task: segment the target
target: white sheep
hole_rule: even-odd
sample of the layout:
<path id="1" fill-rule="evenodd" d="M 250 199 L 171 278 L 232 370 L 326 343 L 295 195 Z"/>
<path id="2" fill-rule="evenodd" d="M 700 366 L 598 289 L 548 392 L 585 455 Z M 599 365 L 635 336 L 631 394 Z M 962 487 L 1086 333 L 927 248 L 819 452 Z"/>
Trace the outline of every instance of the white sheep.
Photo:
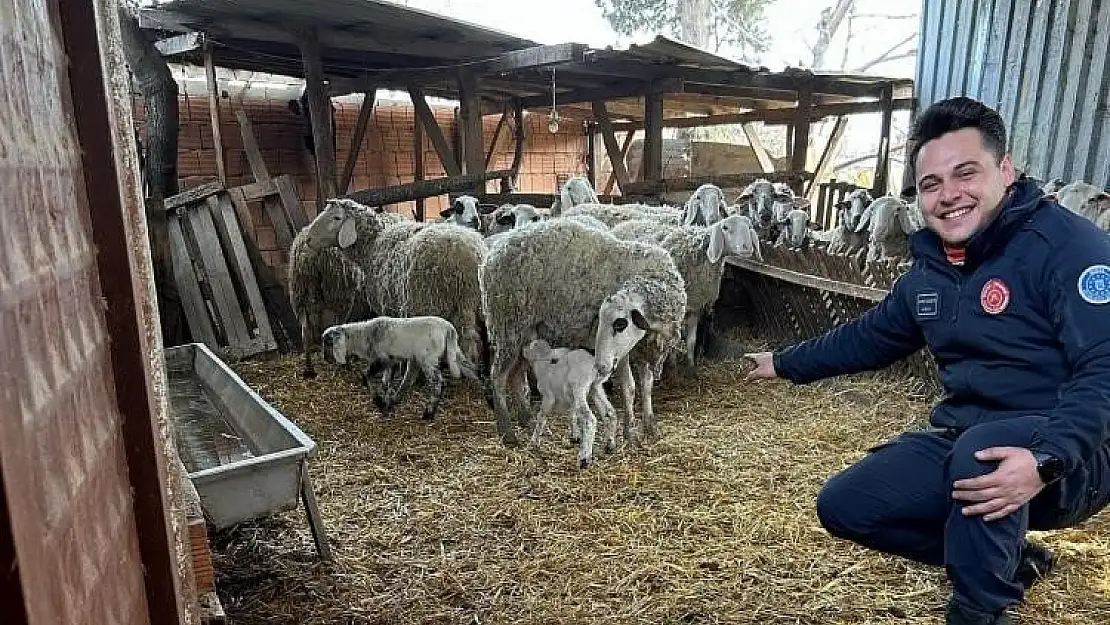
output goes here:
<path id="1" fill-rule="evenodd" d="M 909 258 L 909 236 L 917 230 L 910 214 L 910 207 L 898 197 L 887 195 L 876 199 L 868 206 L 870 229 L 870 235 L 867 254 L 865 262 L 869 264 L 881 260 L 894 260 L 899 262 Z"/>
<path id="2" fill-rule="evenodd" d="M 696 189 L 687 200 L 684 206 L 684 212 L 683 225 L 698 225 L 707 226 L 712 225 L 727 216 L 728 207 L 722 191 L 718 186 L 711 184 L 703 184 Z"/>
<path id="3" fill-rule="evenodd" d="M 781 221 L 776 218 L 776 204 L 792 203 L 794 199 L 793 191 L 786 185 L 782 183 L 773 183 L 766 179 L 760 177 L 748 185 L 741 193 L 736 202 L 738 213 L 748 215 L 755 227 L 760 239 L 769 243 L 774 243 L 778 238 L 782 225 Z"/>
<path id="4" fill-rule="evenodd" d="M 758 237 L 746 216 L 733 215 L 710 226 L 671 226 L 647 220 L 637 220 L 621 223 L 613 227 L 612 234 L 618 239 L 655 244 L 666 250 L 672 257 L 683 279 L 687 300 L 684 316 L 687 374 L 694 375 L 697 329 L 702 317 L 710 312 L 719 295 L 725 256 L 762 259 Z"/>
<path id="5" fill-rule="evenodd" d="M 1059 204 L 1095 223 L 1101 229 L 1110 231 L 1110 194 L 1095 185 L 1080 181 L 1071 183 L 1062 187 L 1054 193 Z"/>
<path id="6" fill-rule="evenodd" d="M 651 219 L 664 223 L 675 225 L 680 225 L 686 216 L 684 210 L 668 206 L 653 206 L 636 203 L 618 205 L 610 204 L 581 204 L 566 210 L 560 214 L 564 217 L 578 215 L 586 215 L 596 218 L 611 228 L 616 224 L 625 221 L 637 219 Z"/>
<path id="7" fill-rule="evenodd" d="M 428 394 L 423 419 L 435 419 L 441 399 L 444 380 L 439 368 L 441 363 L 446 365 L 452 378 L 457 379 L 461 376 L 482 383 L 472 364 L 460 351 L 457 329 L 447 320 L 434 316 L 422 316 L 403 318 L 380 316 L 373 319 L 330 326 L 322 335 L 323 354 L 328 363 L 345 364 L 353 355 L 364 361 L 367 365 L 363 375 L 364 382 L 379 370 L 383 370 L 381 392 L 375 394 L 373 400 L 383 414 L 388 414 L 396 403 L 401 391 L 411 383 L 415 368 L 419 368 L 427 382 Z M 403 379 L 397 384 L 392 384 L 392 366 L 404 363 L 405 367 Z"/>
<path id="8" fill-rule="evenodd" d="M 1057 177 L 1050 180 L 1042 185 L 1041 190 L 1046 195 L 1055 193 L 1067 185 L 1062 178 Z"/>
<path id="9" fill-rule="evenodd" d="M 477 199 L 468 195 L 463 195 L 454 199 L 449 207 L 439 212 L 443 221 L 438 223 L 449 223 L 477 230 L 481 228 L 481 216 L 492 212 L 493 206 L 480 205 Z"/>
<path id="10" fill-rule="evenodd" d="M 588 179 L 582 176 L 573 176 L 568 179 L 560 189 L 559 197 L 554 200 L 549 212 L 553 216 L 559 216 L 565 210 L 581 204 L 589 203 L 594 204 L 600 203 L 598 197 Z"/>
<path id="11" fill-rule="evenodd" d="M 536 380 L 536 385 L 542 397 L 540 407 L 533 422 L 532 444 L 538 446 L 546 426 L 547 417 L 553 412 L 569 412 L 571 424 L 571 441 L 579 445 L 578 455 L 579 467 L 586 468 L 592 460 L 593 448 L 597 425 L 597 418 L 590 406 L 591 402 L 604 419 L 604 439 L 606 452 L 613 452 L 616 448 L 616 411 L 608 399 L 598 373 L 594 356 L 587 349 L 552 348 L 547 341 L 536 339 L 527 344 L 522 351 L 523 358 L 528 361 Z"/>
<path id="12" fill-rule="evenodd" d="M 493 352 L 490 374 L 493 385 L 498 434 L 509 445 L 517 440 L 510 421 L 509 389 L 512 389 L 513 411 L 521 423 L 528 422 L 527 364 L 522 355 L 523 347 L 536 337 L 570 349 L 593 347 L 602 381 L 617 370 L 625 404 L 624 436 L 630 440 L 634 385 L 631 367 L 637 365 L 642 383 L 640 390 L 646 432 L 655 434 L 655 419 L 650 403 L 653 378 L 668 350 L 679 340 L 686 301 L 683 279 L 669 253 L 657 246 L 619 240 L 608 233 L 563 217 L 514 229 L 490 249 L 480 273 L 482 302 Z"/>
<path id="13" fill-rule="evenodd" d="M 786 247 L 790 249 L 800 249 L 814 241 L 814 232 L 819 226 L 812 220 L 809 211 L 795 208 L 788 211 L 783 218 L 785 226 L 781 231 L 776 245 Z"/>
<path id="14" fill-rule="evenodd" d="M 360 267 L 365 275 L 365 293 L 370 309 L 380 315 L 403 317 L 433 315 L 446 319 L 457 328 L 464 353 L 473 362 L 481 362 L 484 349 L 482 338 L 483 322 L 477 270 L 486 256 L 481 234 L 473 230 L 451 224 L 405 222 L 393 224 L 356 202 L 345 199 L 331 199 L 309 227 L 311 245 L 319 249 L 337 246 L 346 257 Z"/>

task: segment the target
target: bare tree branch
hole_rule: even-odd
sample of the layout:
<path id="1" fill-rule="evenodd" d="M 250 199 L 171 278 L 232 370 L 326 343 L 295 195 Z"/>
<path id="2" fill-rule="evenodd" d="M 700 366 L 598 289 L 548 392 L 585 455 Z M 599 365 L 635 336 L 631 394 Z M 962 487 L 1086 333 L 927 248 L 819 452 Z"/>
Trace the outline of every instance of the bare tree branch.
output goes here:
<path id="1" fill-rule="evenodd" d="M 890 56 L 886 56 L 874 60 L 854 70 L 853 73 L 862 73 L 879 64 L 916 56 L 918 51 L 915 47 L 905 52 Z"/>
<path id="2" fill-rule="evenodd" d="M 880 63 L 898 58 L 905 58 L 909 53 L 904 53 L 898 56 L 892 56 L 899 48 L 914 40 L 918 36 L 915 31 L 908 36 L 894 45 L 882 54 L 874 59 L 852 71 L 857 72 L 862 72 Z M 916 48 L 911 52 L 916 54 Z"/>
<path id="3" fill-rule="evenodd" d="M 876 154 L 868 154 L 861 157 L 854 158 L 837 164 L 831 168 L 830 172 L 834 172 L 849 167 L 863 163 L 876 158 Z M 897 153 L 902 151 L 906 148 L 906 144 L 904 143 L 899 145 L 892 147 L 890 151 L 891 154 Z"/>
<path id="4" fill-rule="evenodd" d="M 885 14 L 855 14 L 854 17 L 861 19 L 875 19 L 894 20 L 911 19 L 916 20 L 920 18 L 920 14 L 891 15 Z"/>
<path id="5" fill-rule="evenodd" d="M 853 8 L 855 0 L 838 0 L 837 4 L 831 9 L 822 10 L 822 15 L 817 27 L 818 31 L 818 38 L 813 47 L 813 60 L 812 69 L 820 69 L 826 52 L 830 43 L 849 11 Z"/>

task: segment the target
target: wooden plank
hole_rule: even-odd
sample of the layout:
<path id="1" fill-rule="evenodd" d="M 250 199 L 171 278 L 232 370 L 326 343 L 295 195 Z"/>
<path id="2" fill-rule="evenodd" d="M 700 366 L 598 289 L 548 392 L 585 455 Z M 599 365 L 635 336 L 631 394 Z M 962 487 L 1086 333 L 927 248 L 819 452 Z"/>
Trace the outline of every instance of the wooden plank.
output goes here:
<path id="1" fill-rule="evenodd" d="M 791 169 L 795 171 L 806 171 L 810 130 L 810 117 L 809 110 L 812 105 L 812 93 L 803 90 L 799 95 L 799 104 L 797 108 L 797 117 L 793 124 L 793 144 L 791 154 Z M 802 189 L 795 189 L 797 193 Z"/>
<path id="2" fill-rule="evenodd" d="M 506 123 L 509 111 L 505 109 L 502 113 L 495 128 L 491 142 L 485 157 L 485 169 L 489 168 L 493 157 L 496 151 L 497 144 L 501 135 L 503 129 Z"/>
<path id="3" fill-rule="evenodd" d="M 224 185 L 219 182 L 212 182 L 192 188 L 164 200 L 163 204 L 163 208 L 168 211 L 203 200 L 207 197 L 220 192 L 224 190 Z"/>
<path id="4" fill-rule="evenodd" d="M 723 188 L 742 188 L 759 178 L 764 178 L 772 182 L 783 182 L 788 184 L 804 182 L 812 176 L 807 172 L 777 172 L 771 173 L 756 172 L 750 173 L 717 174 L 704 176 L 696 176 L 658 181 L 649 181 L 630 183 L 624 193 L 625 195 L 634 194 L 648 195 L 658 193 L 664 193 L 696 190 L 701 184 L 714 184 Z"/>
<path id="5" fill-rule="evenodd" d="M 201 594 L 215 591 L 215 581 L 214 570 L 209 549 L 205 519 L 201 518 L 188 520 L 188 533 L 190 544 L 190 553 L 196 591 Z"/>
<path id="6" fill-rule="evenodd" d="M 774 163 L 764 145 L 755 127 L 753 122 L 744 122 L 741 127 L 749 142 L 763 172 L 767 173 L 774 172 Z"/>
<path id="7" fill-rule="evenodd" d="M 635 135 L 635 131 L 629 131 L 625 133 L 625 137 L 620 149 L 620 160 L 622 163 L 626 162 L 627 155 L 631 144 Z M 615 170 L 611 168 L 610 175 L 602 192 L 602 194 L 607 195 L 611 194 L 616 179 Z"/>
<path id="8" fill-rule="evenodd" d="M 338 189 L 343 193 L 347 193 L 368 127 L 376 106 L 376 87 L 372 85 L 365 91 L 363 100 L 360 106 L 359 115 L 350 144 Z"/>
<path id="9" fill-rule="evenodd" d="M 154 46 L 163 57 L 171 57 L 195 51 L 201 49 L 203 39 L 203 35 L 199 32 L 189 32 L 159 40 L 154 43 Z"/>
<path id="10" fill-rule="evenodd" d="M 523 159 L 526 136 L 524 111 L 519 98 L 514 98 L 512 103 L 513 111 L 514 135 L 514 155 L 510 168 L 513 172 L 511 178 L 511 189 L 515 190 L 519 188 L 519 175 Z M 503 192 L 508 189 L 502 189 Z"/>
<path id="11" fill-rule="evenodd" d="M 270 196 L 278 194 L 278 190 L 272 179 L 262 182 L 258 182 L 252 183 L 231 189 L 227 189 L 230 192 L 237 188 L 246 200 L 258 200 Z"/>
<path id="12" fill-rule="evenodd" d="M 288 250 L 291 248 L 293 239 L 295 235 L 289 220 L 286 214 L 286 210 L 281 199 L 271 196 L 263 199 L 263 207 L 275 232 L 275 237 L 279 246 L 284 250 Z"/>
<path id="13" fill-rule="evenodd" d="M 485 171 L 484 160 L 485 155 L 483 121 L 480 102 L 478 77 L 465 71 L 459 78 L 459 92 L 460 102 L 459 111 L 463 144 L 464 162 L 464 173 L 473 176 L 479 176 Z M 473 191 L 477 193 L 485 190 L 484 181 Z"/>
<path id="14" fill-rule="evenodd" d="M 811 196 L 815 184 L 825 176 L 831 168 L 833 156 L 841 140 L 847 125 L 848 117 L 842 116 L 836 120 L 825 147 L 815 167 L 814 174 L 805 192 L 807 197 Z"/>
<path id="15" fill-rule="evenodd" d="M 245 112 L 242 108 L 237 108 L 235 112 L 237 120 L 239 124 L 245 151 L 252 171 L 253 176 L 257 182 L 264 182 L 270 180 L 270 176 L 253 131 L 251 123 Z"/>
<path id="16" fill-rule="evenodd" d="M 881 121 L 880 132 L 880 142 L 876 160 L 876 168 L 873 180 L 872 195 L 878 197 L 886 194 L 888 189 L 890 145 L 893 110 L 890 105 L 893 97 L 893 85 L 888 85 L 883 89 L 881 100 L 884 104 L 884 108 Z"/>
<path id="17" fill-rule="evenodd" d="M 253 338 L 248 330 L 230 277 L 227 263 L 224 257 L 210 212 L 199 205 L 187 211 L 186 215 L 197 246 L 202 266 L 212 293 L 213 302 L 226 333 L 229 347 L 236 347 L 249 343 Z"/>
<path id="18" fill-rule="evenodd" d="M 317 192 L 323 199 L 338 197 L 336 151 L 332 129 L 332 118 L 331 103 L 325 83 L 322 53 L 316 28 L 306 28 L 298 33 L 297 40 L 302 57 L 304 73 L 305 86 L 310 114 L 317 173 Z"/>
<path id="19" fill-rule="evenodd" d="M 613 172 L 623 194 L 630 183 L 629 175 L 623 157 L 623 152 L 618 148 L 612 124 L 607 111 L 604 101 L 593 101 L 592 106 L 595 120 L 603 139 Z"/>
<path id="20" fill-rule="evenodd" d="M 797 121 L 801 112 L 798 107 L 781 107 L 770 109 L 762 109 L 737 113 L 670 118 L 664 118 L 663 128 L 685 128 L 740 124 L 755 122 L 762 122 L 769 125 L 774 124 L 793 123 Z M 813 105 L 810 109 L 809 117 L 811 122 L 817 122 L 829 117 L 881 112 L 883 104 L 879 101 L 856 102 Z M 643 128 L 643 122 L 614 122 L 613 127 L 615 131 L 636 130 Z M 913 98 L 896 98 L 892 103 L 894 110 L 910 110 L 914 102 Z"/>
<path id="21" fill-rule="evenodd" d="M 295 234 L 308 225 L 309 221 L 297 194 L 291 176 L 283 175 L 273 179 L 289 225 Z"/>
<path id="22" fill-rule="evenodd" d="M 350 193 L 346 197 L 360 203 L 374 207 L 415 200 L 421 197 L 432 197 L 445 194 L 453 191 L 469 191 L 477 184 L 484 181 L 507 178 L 514 174 L 513 170 L 498 170 L 487 172 L 480 176 L 459 175 L 393 186 L 384 188 L 361 191 Z"/>
<path id="23" fill-rule="evenodd" d="M 207 201 L 213 216 L 217 230 L 224 248 L 230 250 L 233 261 L 230 266 L 245 292 L 258 332 L 257 338 L 261 343 L 264 351 L 275 349 L 276 345 L 272 329 L 251 262 L 236 217 L 230 195 L 225 194 L 218 197 L 210 196 Z"/>
<path id="24" fill-rule="evenodd" d="M 182 301 L 192 340 L 202 342 L 214 350 L 220 349 L 212 322 L 209 317 L 206 304 L 201 292 L 191 256 L 187 248 L 179 215 L 171 214 L 168 221 L 168 227 L 175 282 Z"/>
<path id="25" fill-rule="evenodd" d="M 218 178 L 223 185 L 227 186 L 226 160 L 223 145 L 219 95 L 210 41 L 206 39 L 204 43 L 204 60 L 209 103 L 210 119 L 217 168 Z"/>
<path id="26" fill-rule="evenodd" d="M 556 103 L 561 106 L 566 104 L 613 100 L 632 97 L 641 97 L 647 94 L 649 90 L 653 88 L 651 83 L 645 81 L 625 80 L 614 85 L 597 88 L 583 89 L 560 92 L 556 94 Z M 551 103 L 551 94 L 531 96 L 521 98 L 522 106 L 526 109 L 550 107 Z M 661 79 L 656 88 L 662 93 L 683 93 L 683 82 L 681 78 Z"/>
<path id="27" fill-rule="evenodd" d="M 591 187 L 596 190 L 597 186 L 597 163 L 596 140 L 596 124 L 592 122 L 586 124 L 587 154 L 586 164 L 587 172 L 587 179 Z"/>
<path id="28" fill-rule="evenodd" d="M 318 552 L 323 560 L 332 560 L 332 552 L 326 534 L 309 474 L 308 465 L 305 461 L 301 468 L 301 498 L 306 511 L 306 517 Z"/>
<path id="29" fill-rule="evenodd" d="M 663 94 L 653 85 L 652 91 L 645 96 L 645 135 L 641 163 L 643 173 L 641 179 L 645 181 L 654 180 L 661 180 L 663 176 L 663 143 L 662 130 L 663 108 Z"/>
<path id="30" fill-rule="evenodd" d="M 408 89 L 409 94 L 413 104 L 415 115 L 419 120 L 428 136 L 448 176 L 455 176 L 460 175 L 462 171 L 446 140 L 440 127 L 430 107 L 427 103 L 423 90 L 415 86 Z"/>
<path id="31" fill-rule="evenodd" d="M 875 302 L 881 301 L 888 295 L 888 291 L 802 273 L 749 259 L 734 257 L 726 257 L 726 263 L 773 278 L 794 284 Z"/>

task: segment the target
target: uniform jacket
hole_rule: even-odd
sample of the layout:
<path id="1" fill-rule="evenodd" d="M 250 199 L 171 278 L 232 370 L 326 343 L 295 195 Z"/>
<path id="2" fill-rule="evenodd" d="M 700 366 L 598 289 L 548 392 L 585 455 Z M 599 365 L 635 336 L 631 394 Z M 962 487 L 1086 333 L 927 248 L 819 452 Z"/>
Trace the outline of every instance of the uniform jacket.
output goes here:
<path id="1" fill-rule="evenodd" d="M 947 396 L 931 412 L 933 426 L 962 429 L 987 421 L 1034 414 L 1050 417 L 1035 435 L 1031 449 L 1061 458 L 1070 472 L 1108 441 L 1110 430 L 1110 236 L 1086 219 L 1045 198 L 1035 183 L 1022 179 L 1011 188 L 996 219 L 967 243 L 965 264 L 961 267 L 948 263 L 939 236 L 925 229 L 910 236 L 913 266 L 896 281 L 887 297 L 859 318 L 815 338 L 774 353 L 774 367 L 779 376 L 800 384 L 840 374 L 881 369 L 927 345 L 935 357 Z"/>

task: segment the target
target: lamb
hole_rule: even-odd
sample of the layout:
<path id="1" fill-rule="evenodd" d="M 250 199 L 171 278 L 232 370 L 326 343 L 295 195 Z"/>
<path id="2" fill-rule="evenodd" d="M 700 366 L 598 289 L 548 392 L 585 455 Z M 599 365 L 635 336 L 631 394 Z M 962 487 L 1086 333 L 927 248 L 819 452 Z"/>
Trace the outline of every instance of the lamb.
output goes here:
<path id="1" fill-rule="evenodd" d="M 852 256 L 860 256 L 861 261 L 869 240 L 869 233 L 868 228 L 871 214 L 866 210 L 872 202 L 872 196 L 864 189 L 857 189 L 849 194 L 838 204 L 840 220 L 838 225 L 827 239 L 830 243 L 826 251 L 830 254 L 840 254 Z"/>
<path id="2" fill-rule="evenodd" d="M 501 242 L 491 248 L 480 271 L 481 297 L 493 351 L 490 375 L 492 381 L 498 434 L 507 445 L 517 441 L 510 422 L 509 389 L 513 389 L 514 412 L 521 423 L 527 423 L 527 364 L 522 355 L 523 347 L 536 337 L 570 349 L 593 347 L 602 382 L 617 370 L 625 404 L 624 435 L 630 441 L 633 397 L 632 363 L 636 364 L 643 383 L 640 389 L 645 429 L 650 434 L 657 432 L 651 402 L 651 384 L 664 356 L 679 339 L 686 303 L 685 285 L 672 257 L 664 249 L 649 244 L 621 241 L 609 234 L 563 217 L 511 230 Z"/>
<path id="3" fill-rule="evenodd" d="M 1059 204 L 1095 223 L 1101 229 L 1110 231 L 1110 194 L 1096 186 L 1083 182 L 1073 182 L 1059 189 L 1055 195 Z"/>
<path id="4" fill-rule="evenodd" d="M 909 258 L 909 235 L 916 231 L 910 215 L 910 207 L 898 197 L 887 195 L 876 199 L 868 208 L 871 229 L 866 260 L 868 264 L 881 260 L 893 259 L 897 262 Z"/>
<path id="5" fill-rule="evenodd" d="M 811 218 L 807 211 L 800 209 L 790 209 L 783 218 L 786 227 L 782 229 L 776 245 L 785 246 L 791 249 L 801 249 L 814 240 L 814 231 L 818 226 Z"/>
<path id="6" fill-rule="evenodd" d="M 562 212 L 561 216 L 587 215 L 596 218 L 611 228 L 616 224 L 625 221 L 645 218 L 674 225 L 678 225 L 682 223 L 685 217 L 685 212 L 669 206 L 653 206 L 634 203 L 621 205 L 605 204 L 581 204 Z"/>
<path id="7" fill-rule="evenodd" d="M 550 208 L 550 215 L 559 216 L 563 211 L 578 205 L 587 203 L 594 204 L 600 203 L 598 197 L 588 179 L 582 176 L 575 176 L 568 179 L 560 189 L 560 194 Z"/>
<path id="8" fill-rule="evenodd" d="M 477 199 L 468 195 L 462 195 L 453 200 L 450 206 L 439 213 L 444 223 L 451 223 L 476 230 L 480 230 L 481 220 L 481 215 L 492 212 L 493 207 L 480 205 Z"/>
<path id="9" fill-rule="evenodd" d="M 711 184 L 703 184 L 694 191 L 684 205 L 685 212 L 682 224 L 687 225 L 693 225 L 710 226 L 722 220 L 727 214 L 727 207 L 722 190 L 718 186 Z"/>
<path id="10" fill-rule="evenodd" d="M 618 239 L 656 244 L 666 250 L 674 260 L 684 282 L 687 301 L 684 313 L 684 334 L 686 346 L 687 374 L 695 375 L 695 354 L 698 326 L 702 317 L 710 312 L 719 295 L 725 255 L 743 258 L 761 257 L 758 237 L 745 216 L 733 215 L 708 227 L 696 226 L 670 226 L 647 220 L 628 221 L 614 226 L 611 233 Z"/>
<path id="11" fill-rule="evenodd" d="M 428 420 L 435 419 L 441 400 L 444 380 L 439 368 L 441 363 L 445 363 L 452 378 L 457 379 L 461 376 L 480 382 L 473 365 L 460 351 L 457 328 L 443 318 L 432 316 L 420 316 L 404 318 L 380 316 L 373 319 L 331 326 L 323 334 L 321 340 L 325 360 L 338 364 L 345 364 L 351 356 L 356 356 L 367 363 L 364 380 L 383 367 L 382 392 L 375 394 L 373 400 L 383 414 L 388 414 L 394 406 L 402 389 L 409 385 L 415 366 L 419 368 L 427 380 L 428 393 L 423 418 Z M 397 386 L 392 383 L 391 371 L 394 364 L 406 364 L 404 377 Z"/>
<path id="12" fill-rule="evenodd" d="M 755 226 L 761 240 L 773 243 L 777 240 L 781 224 L 776 218 L 775 211 L 775 203 L 793 202 L 794 198 L 792 190 L 784 185 L 781 187 L 761 177 L 748 185 L 736 200 L 740 212 L 747 214 Z M 783 186 L 789 193 L 782 191 Z"/>
<path id="13" fill-rule="evenodd" d="M 547 416 L 553 411 L 570 412 L 571 424 L 571 441 L 579 445 L 578 456 L 579 467 L 585 468 L 591 463 L 597 424 L 597 419 L 590 407 L 590 400 L 605 419 L 604 438 L 606 451 L 610 453 L 616 449 L 616 412 L 606 395 L 599 377 L 594 356 L 587 349 L 552 348 L 548 342 L 541 339 L 536 339 L 529 342 L 522 351 L 523 358 L 528 361 L 535 376 L 537 386 L 542 396 L 541 405 L 533 423 L 532 445 L 538 445 L 545 429 Z"/>
<path id="14" fill-rule="evenodd" d="M 462 350 L 472 362 L 480 362 L 483 350 L 481 301 L 477 271 L 486 255 L 480 233 L 454 224 L 405 222 L 392 224 L 366 207 L 349 199 L 329 199 L 324 208 L 308 228 L 309 244 L 318 249 L 338 247 L 342 254 L 361 268 L 365 275 L 365 297 L 370 309 L 381 315 L 404 317 L 431 315 L 442 317 L 452 323 L 459 333 Z"/>

